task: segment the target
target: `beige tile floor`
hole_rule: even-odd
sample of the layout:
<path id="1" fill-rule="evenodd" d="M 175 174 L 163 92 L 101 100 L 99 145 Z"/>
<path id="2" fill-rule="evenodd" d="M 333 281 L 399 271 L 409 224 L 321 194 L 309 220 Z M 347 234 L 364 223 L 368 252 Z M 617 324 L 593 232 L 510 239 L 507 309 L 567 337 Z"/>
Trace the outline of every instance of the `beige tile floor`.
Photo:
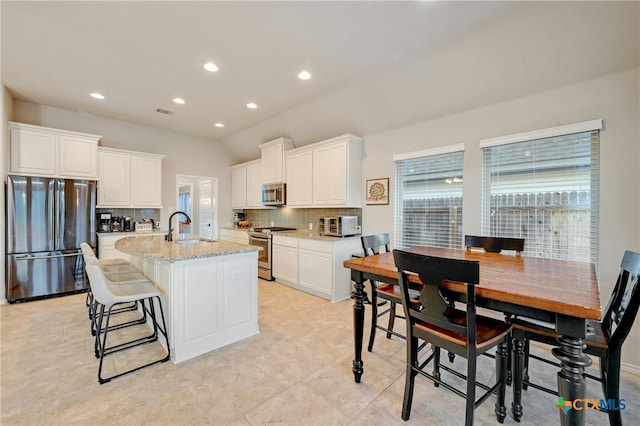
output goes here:
<path id="1" fill-rule="evenodd" d="M 235 425 L 384 425 L 405 424 L 400 418 L 404 378 L 404 342 L 398 339 L 386 340 L 380 332 L 373 353 L 364 353 L 365 371 L 361 384 L 354 383 L 351 367 L 353 357 L 352 302 L 331 303 L 275 283 L 259 280 L 261 334 L 175 366 L 170 362 L 153 366 L 103 385 L 97 383 L 97 367 L 83 295 L 78 295 L 0 307 L 1 360 L 1 425 L 171 425 L 208 424 Z M 464 400 L 419 378 L 417 382 L 411 419 L 406 424 L 427 425 L 464 424 Z M 523 425 L 559 424 L 559 417 L 555 407 L 557 398 L 534 390 L 525 392 Z M 621 392 L 628 404 L 622 419 L 627 424 L 640 424 L 639 377 L 625 375 Z M 108 357 L 105 369 L 112 372 L 135 359 L 160 353 L 160 348 L 148 346 Z M 476 424 L 496 424 L 492 397 L 476 410 Z M 485 380 L 493 377 L 492 360 L 483 356 L 481 372 Z M 608 423 L 605 414 L 589 412 L 587 424 L 603 425 Z M 555 371 L 543 367 L 537 372 L 553 386 L 555 382 Z M 600 399 L 598 383 L 589 382 L 591 396 Z M 505 424 L 517 424 L 510 416 Z M 456 358 L 456 365 L 463 366 L 463 361 Z"/>

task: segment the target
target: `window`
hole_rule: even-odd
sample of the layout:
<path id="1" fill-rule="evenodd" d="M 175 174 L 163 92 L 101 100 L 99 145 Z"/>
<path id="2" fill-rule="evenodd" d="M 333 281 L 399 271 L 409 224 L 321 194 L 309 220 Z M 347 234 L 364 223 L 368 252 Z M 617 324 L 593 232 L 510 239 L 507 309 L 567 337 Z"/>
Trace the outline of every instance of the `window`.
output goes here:
<path id="1" fill-rule="evenodd" d="M 597 262 L 598 228 L 599 132 L 601 119 L 590 122 L 582 123 L 481 142 L 483 159 L 482 220 L 483 234 L 500 237 L 525 238 L 525 249 L 523 255 L 545 258 Z"/>
<path id="2" fill-rule="evenodd" d="M 463 154 L 464 144 L 444 148 L 394 156 L 396 174 L 395 179 L 395 246 L 400 249 L 419 245 L 452 248 L 462 248 L 462 236 Z"/>

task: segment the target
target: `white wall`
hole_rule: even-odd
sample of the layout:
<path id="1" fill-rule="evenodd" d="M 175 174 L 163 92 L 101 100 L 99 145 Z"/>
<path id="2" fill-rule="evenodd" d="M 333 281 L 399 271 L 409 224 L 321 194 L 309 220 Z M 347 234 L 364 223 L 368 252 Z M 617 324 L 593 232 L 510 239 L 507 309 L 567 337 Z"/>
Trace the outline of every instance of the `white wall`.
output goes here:
<path id="1" fill-rule="evenodd" d="M 101 146 L 153 153 L 164 154 L 162 178 L 162 195 L 163 207 L 161 221 L 165 223 L 170 213 L 176 209 L 176 174 L 218 177 L 219 186 L 220 225 L 231 224 L 233 220 L 231 207 L 231 177 L 230 168 L 232 160 L 226 147 L 220 143 L 205 139 L 158 128 L 150 127 L 122 121 L 93 116 L 67 110 L 21 101 L 15 101 L 12 120 L 25 123 L 102 135 Z M 149 186 L 157 183 L 149 182 Z"/>
<path id="2" fill-rule="evenodd" d="M 386 132 L 365 136 L 365 149 L 362 182 L 369 178 L 391 177 L 391 195 L 393 199 L 394 167 L 392 156 L 396 154 L 461 143 L 465 143 L 464 164 L 464 188 L 463 233 L 480 233 L 481 151 L 479 147 L 479 139 L 506 135 L 600 118 L 604 119 L 604 128 L 601 133 L 601 170 L 599 276 L 601 299 L 604 307 L 613 288 L 624 249 L 640 251 L 640 195 L 638 159 L 640 155 L 640 87 L 639 68 L 505 102 Z M 363 210 L 363 230 L 367 233 L 389 232 L 393 236 L 393 202 L 388 206 L 365 206 Z M 638 320 L 624 347 L 623 361 L 640 368 L 640 326 Z"/>
<path id="3" fill-rule="evenodd" d="M 5 222 L 6 218 L 5 199 L 5 191 L 6 175 L 8 156 L 8 137 L 7 122 L 12 113 L 12 99 L 7 89 L 2 85 L 0 104 L 0 115 L 1 119 L 0 128 L 0 175 L 4 179 L 0 189 L 0 269 L 2 273 L 0 276 L 0 303 L 4 303 L 6 299 L 5 270 Z"/>

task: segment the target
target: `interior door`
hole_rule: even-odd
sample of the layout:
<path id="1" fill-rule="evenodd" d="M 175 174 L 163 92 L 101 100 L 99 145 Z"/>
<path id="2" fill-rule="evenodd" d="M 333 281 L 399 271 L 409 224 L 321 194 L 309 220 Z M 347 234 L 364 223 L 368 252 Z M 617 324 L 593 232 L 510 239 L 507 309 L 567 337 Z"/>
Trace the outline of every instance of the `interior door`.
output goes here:
<path id="1" fill-rule="evenodd" d="M 216 228 L 214 221 L 214 216 L 212 182 L 209 180 L 204 180 L 199 183 L 199 227 L 200 225 L 199 235 L 207 238 L 216 239 Z"/>

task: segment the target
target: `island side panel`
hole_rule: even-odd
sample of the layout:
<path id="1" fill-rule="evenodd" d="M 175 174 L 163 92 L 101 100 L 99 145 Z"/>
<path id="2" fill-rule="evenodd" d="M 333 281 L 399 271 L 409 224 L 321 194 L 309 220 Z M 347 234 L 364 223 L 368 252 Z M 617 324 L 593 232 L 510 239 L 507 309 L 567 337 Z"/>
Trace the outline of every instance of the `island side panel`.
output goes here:
<path id="1" fill-rule="evenodd" d="M 210 351 L 259 333 L 258 319 L 257 274 L 257 251 L 183 261 L 171 263 L 171 278 L 169 297 L 171 309 L 171 316 L 174 347 L 173 360 L 178 363 Z"/>

